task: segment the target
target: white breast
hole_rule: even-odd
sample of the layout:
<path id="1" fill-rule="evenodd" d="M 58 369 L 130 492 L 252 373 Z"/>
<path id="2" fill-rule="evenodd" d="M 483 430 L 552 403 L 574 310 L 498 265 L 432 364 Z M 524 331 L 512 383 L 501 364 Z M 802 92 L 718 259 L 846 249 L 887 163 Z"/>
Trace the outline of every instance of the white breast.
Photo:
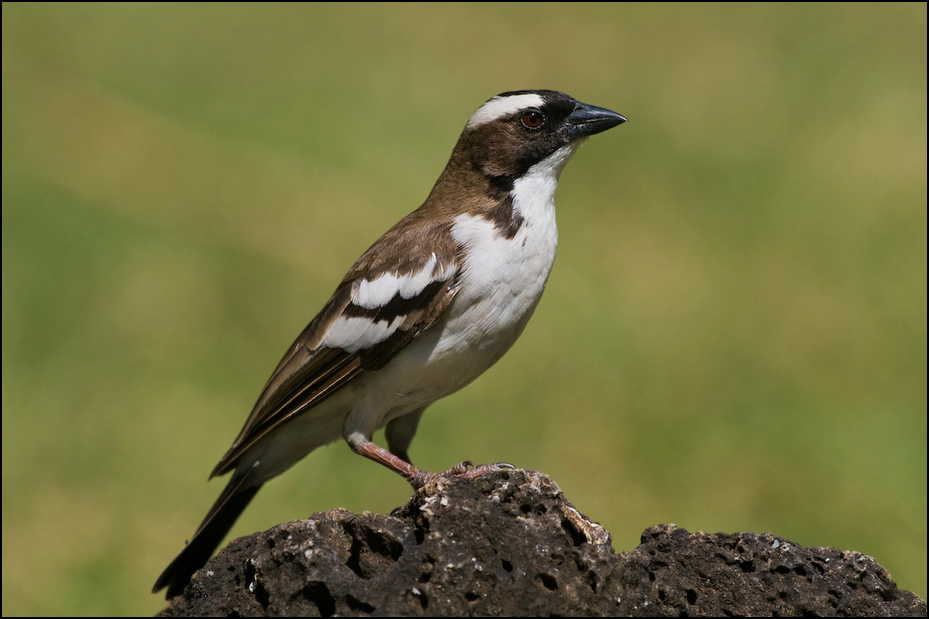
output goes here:
<path id="1" fill-rule="evenodd" d="M 514 339 L 530 316 L 541 296 L 553 263 L 557 246 L 557 232 L 553 206 L 525 220 L 513 238 L 507 239 L 493 222 L 479 216 L 458 215 L 451 233 L 466 249 L 465 259 L 459 278 L 459 292 L 453 303 L 452 316 L 459 315 L 460 319 L 449 325 L 452 329 L 472 332 L 468 340 L 483 347 L 493 342 L 479 342 L 474 339 Z"/>
<path id="2" fill-rule="evenodd" d="M 533 167 L 515 183 L 512 192 L 514 207 L 523 220 L 515 235 L 508 239 L 491 220 L 478 214 L 463 214 L 456 217 L 451 231 L 454 238 L 465 250 L 465 257 L 456 278 L 457 293 L 441 319 L 431 328 L 416 338 L 387 365 L 376 373 L 363 378 L 356 387 L 359 399 L 345 426 L 347 432 L 358 429 L 371 432 L 393 418 L 422 407 L 467 385 L 501 358 L 521 334 L 540 299 L 553 264 L 557 247 L 554 195 L 560 171 L 576 149 L 576 142 L 560 149 Z"/>
<path id="3" fill-rule="evenodd" d="M 553 264 L 557 247 L 557 232 L 554 199 L 559 173 L 578 147 L 576 142 L 560 149 L 528 170 L 526 174 L 514 183 L 512 192 L 514 209 L 524 220 L 513 238 L 506 238 L 493 222 L 479 215 L 465 214 L 457 216 L 451 234 L 467 251 L 459 279 L 460 290 L 454 301 L 446 333 L 455 332 L 461 336 L 462 343 L 487 352 L 476 356 L 487 364 L 480 371 L 487 368 L 508 350 L 522 331 L 540 299 Z"/>

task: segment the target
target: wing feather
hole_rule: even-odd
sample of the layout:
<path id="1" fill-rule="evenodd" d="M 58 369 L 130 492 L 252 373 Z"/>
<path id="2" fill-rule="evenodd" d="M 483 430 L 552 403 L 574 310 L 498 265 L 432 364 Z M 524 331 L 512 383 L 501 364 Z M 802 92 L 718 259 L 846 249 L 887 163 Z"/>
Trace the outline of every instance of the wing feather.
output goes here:
<path id="1" fill-rule="evenodd" d="M 268 381 L 238 437 L 211 473 L 211 477 L 225 473 L 234 468 L 242 455 L 259 440 L 285 423 L 316 405 L 362 374 L 381 368 L 421 333 L 435 324 L 457 293 L 458 247 L 447 233 L 439 238 L 447 243 L 431 244 L 441 251 L 419 252 L 420 260 L 414 258 L 423 238 L 413 237 L 412 257 L 408 252 L 393 253 L 399 258 L 393 264 L 384 258 L 385 244 L 394 252 L 398 243 L 408 239 L 401 228 L 414 214 L 403 220 L 360 258 L 323 309 L 299 336 L 281 361 Z M 365 261 L 378 265 L 376 274 L 364 268 Z M 442 230 L 427 230 L 433 234 Z"/>

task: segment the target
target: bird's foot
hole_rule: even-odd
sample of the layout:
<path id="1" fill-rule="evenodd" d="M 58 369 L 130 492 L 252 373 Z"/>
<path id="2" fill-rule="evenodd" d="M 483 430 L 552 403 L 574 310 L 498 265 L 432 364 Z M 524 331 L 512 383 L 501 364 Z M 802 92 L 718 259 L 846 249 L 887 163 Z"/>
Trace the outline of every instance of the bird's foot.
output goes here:
<path id="1" fill-rule="evenodd" d="M 476 479 L 488 473 L 503 469 L 515 469 L 516 467 L 508 463 L 487 464 L 476 466 L 471 461 L 465 461 L 442 473 L 434 473 L 421 470 L 411 464 L 406 457 L 400 457 L 380 447 L 364 436 L 349 436 L 346 440 L 355 452 L 379 463 L 402 476 L 416 489 L 422 488 L 425 484 L 443 477 L 457 477 L 467 479 Z"/>
<path id="2" fill-rule="evenodd" d="M 481 477 L 486 474 L 503 469 L 516 469 L 514 465 L 506 463 L 487 464 L 476 466 L 470 461 L 464 461 L 444 472 L 439 473 L 435 473 L 419 470 L 415 474 L 410 481 L 414 488 L 419 489 L 429 482 L 445 477 L 457 477 L 465 479 L 476 479 Z"/>

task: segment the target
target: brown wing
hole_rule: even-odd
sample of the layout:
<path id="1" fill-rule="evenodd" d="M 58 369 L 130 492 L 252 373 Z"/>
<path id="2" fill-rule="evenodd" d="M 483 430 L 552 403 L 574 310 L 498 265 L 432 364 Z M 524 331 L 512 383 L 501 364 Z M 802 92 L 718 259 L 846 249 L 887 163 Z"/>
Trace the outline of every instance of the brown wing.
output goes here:
<path id="1" fill-rule="evenodd" d="M 423 231 L 409 225 L 415 213 L 398 224 L 361 257 L 323 309 L 300 335 L 280 362 L 270 378 L 239 435 L 209 477 L 223 474 L 234 468 L 242 454 L 263 437 L 320 402 L 363 373 L 381 368 L 423 331 L 433 325 L 449 305 L 457 291 L 457 246 L 448 235 L 442 235 L 443 243 L 429 243 L 428 247 L 439 251 L 424 251 L 420 245 L 444 230 L 437 228 Z M 398 259 L 394 262 L 384 258 L 387 246 Z M 405 244 L 410 245 L 405 252 L 392 251 Z M 365 268 L 366 264 L 375 266 L 375 270 Z"/>

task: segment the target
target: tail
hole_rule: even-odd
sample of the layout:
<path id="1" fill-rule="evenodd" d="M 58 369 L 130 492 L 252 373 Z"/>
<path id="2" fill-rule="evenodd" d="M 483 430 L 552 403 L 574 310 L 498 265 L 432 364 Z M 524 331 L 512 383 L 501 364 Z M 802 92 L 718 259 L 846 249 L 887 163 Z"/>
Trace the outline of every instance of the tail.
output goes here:
<path id="1" fill-rule="evenodd" d="M 193 574 L 204 565 L 229 531 L 239 516 L 260 488 L 261 484 L 253 486 L 245 486 L 249 475 L 234 474 L 189 543 L 161 574 L 151 592 L 156 593 L 167 586 L 166 600 L 183 592 Z"/>

